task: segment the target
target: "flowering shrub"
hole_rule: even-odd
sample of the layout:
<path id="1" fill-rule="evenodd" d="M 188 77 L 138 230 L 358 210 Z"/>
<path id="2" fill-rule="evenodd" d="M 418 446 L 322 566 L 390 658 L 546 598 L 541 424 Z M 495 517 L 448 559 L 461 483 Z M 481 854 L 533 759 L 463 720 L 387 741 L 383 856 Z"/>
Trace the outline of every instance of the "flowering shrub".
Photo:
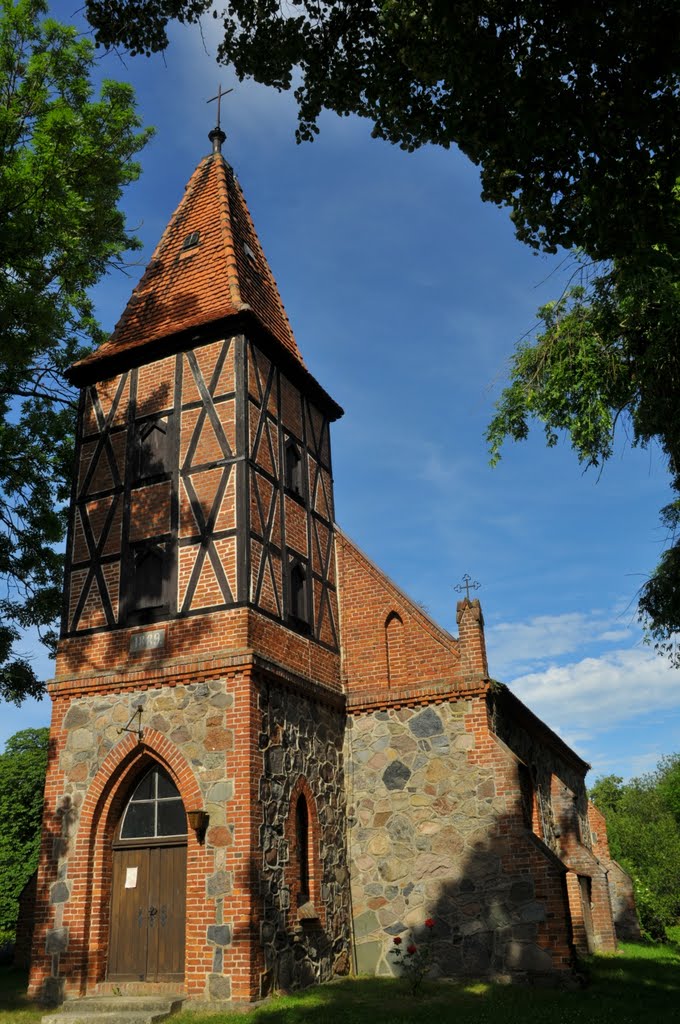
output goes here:
<path id="1" fill-rule="evenodd" d="M 403 976 L 407 978 L 412 994 L 416 994 L 420 988 L 424 979 L 431 969 L 432 963 L 432 948 L 428 943 L 418 946 L 411 938 L 405 952 L 401 949 L 402 939 L 399 935 L 393 938 L 393 947 L 392 951 L 394 962 L 401 968 Z M 435 925 L 434 919 L 428 918 L 424 923 L 426 928 L 431 932 Z"/>

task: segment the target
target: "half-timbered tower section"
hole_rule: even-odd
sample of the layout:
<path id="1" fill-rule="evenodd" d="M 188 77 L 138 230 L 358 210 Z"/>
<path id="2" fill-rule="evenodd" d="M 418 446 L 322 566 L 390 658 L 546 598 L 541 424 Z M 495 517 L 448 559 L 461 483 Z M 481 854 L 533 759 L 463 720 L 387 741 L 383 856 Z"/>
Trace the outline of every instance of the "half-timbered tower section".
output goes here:
<path id="1" fill-rule="evenodd" d="M 449 635 L 392 583 L 335 525 L 329 425 L 343 413 L 304 365 L 234 172 L 220 153 L 224 134 L 215 130 L 212 153 L 200 163 L 109 341 L 69 371 L 81 394 L 61 638 L 50 692 L 53 708 L 42 849 L 36 889 L 31 993 L 52 1001 L 99 993 L 164 991 L 201 1001 L 248 1000 L 357 969 L 397 974 L 394 939 L 429 941 L 439 974 L 514 978 L 566 976 L 576 949 L 613 948 L 612 908 L 634 930 L 629 880 L 610 860 L 603 823 L 585 804 L 584 762 L 489 675 L 481 607 L 467 597 L 458 604 L 458 638 Z"/>
<path id="2" fill-rule="evenodd" d="M 305 369 L 238 184 L 229 166 L 218 152 L 201 163 L 110 341 L 71 370 L 73 381 L 82 385 L 77 478 L 75 482 L 62 637 L 78 642 L 62 645 L 60 665 L 80 664 L 80 651 L 87 649 L 89 662 L 107 666 L 129 656 L 127 629 L 170 621 L 163 652 L 173 655 L 191 643 L 193 650 L 214 650 L 232 630 L 243 647 L 252 631 L 273 652 L 278 640 L 243 615 L 221 614 L 249 607 L 336 655 L 339 649 L 332 541 L 333 507 L 329 423 L 342 412 Z M 338 685 L 337 666 L 331 656 L 325 669 L 325 681 Z M 290 655 L 297 668 L 306 658 L 304 645 Z"/>

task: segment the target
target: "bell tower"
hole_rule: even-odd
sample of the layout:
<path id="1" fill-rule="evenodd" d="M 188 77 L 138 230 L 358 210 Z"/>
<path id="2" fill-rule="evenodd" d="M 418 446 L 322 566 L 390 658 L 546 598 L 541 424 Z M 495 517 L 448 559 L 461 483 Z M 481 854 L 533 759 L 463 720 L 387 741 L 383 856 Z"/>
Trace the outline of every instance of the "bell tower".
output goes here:
<path id="1" fill-rule="evenodd" d="M 329 423 L 343 412 L 306 370 L 234 172 L 221 155 L 221 130 L 210 132 L 214 152 L 200 164 L 110 339 L 69 371 L 83 393 L 79 435 L 79 470 L 75 492 L 62 637 L 71 638 L 178 620 L 240 608 L 252 608 L 337 651 L 337 609 L 330 563 L 333 510 Z"/>
<path id="2" fill-rule="evenodd" d="M 31 991 L 53 1000 L 107 991 L 107 986 L 163 984 L 199 999 L 254 999 L 295 973 L 322 980 L 348 967 L 349 901 L 344 842 L 342 760 L 344 705 L 340 676 L 329 424 L 343 412 L 306 369 L 236 176 L 222 154 L 224 132 L 211 131 L 212 152 L 201 161 L 109 340 L 70 369 L 70 379 L 81 391 L 61 638 L 52 685 L 53 715 Z M 310 954 L 300 958 L 300 922 L 304 920 Z"/>

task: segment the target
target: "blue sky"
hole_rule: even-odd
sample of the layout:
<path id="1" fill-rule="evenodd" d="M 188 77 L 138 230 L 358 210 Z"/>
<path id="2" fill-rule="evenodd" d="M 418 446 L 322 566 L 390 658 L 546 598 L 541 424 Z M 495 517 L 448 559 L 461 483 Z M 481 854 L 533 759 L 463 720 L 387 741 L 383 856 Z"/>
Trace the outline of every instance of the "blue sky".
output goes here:
<path id="1" fill-rule="evenodd" d="M 561 257 L 538 256 L 515 240 L 508 214 L 481 202 L 478 172 L 460 153 L 427 148 L 412 155 L 372 138 L 368 122 L 324 114 L 317 142 L 296 147 L 293 99 L 250 83 L 240 85 L 214 63 L 215 25 L 210 18 L 203 32 L 177 31 L 164 59 L 101 57 L 101 74 L 133 82 L 145 122 L 156 125 L 157 136 L 142 154 L 143 176 L 124 196 L 129 224 L 144 242 L 143 266 L 166 224 L 196 163 L 209 149 L 207 133 L 214 123 L 214 106 L 205 105 L 219 85 L 236 89 L 223 103 L 223 124 L 228 134 L 225 155 L 236 169 L 307 366 L 346 411 L 332 433 L 337 521 L 356 543 L 445 627 L 455 633 L 455 586 L 466 571 L 480 582 L 491 674 L 506 683 L 594 766 L 589 780 L 610 771 L 626 777 L 651 769 L 662 754 L 680 750 L 680 674 L 643 645 L 636 619 L 636 594 L 663 549 L 665 536 L 657 510 L 670 499 L 667 475 L 657 451 L 630 451 L 623 433 L 617 451 L 601 475 L 581 470 L 566 440 L 547 450 L 539 427 L 525 444 L 507 446 L 500 467 L 491 470 L 483 438 L 516 341 L 534 326 L 537 306 L 559 296 L 572 270 Z M 95 294 L 103 326 L 113 327 L 141 270 L 109 275 Z M 0 744 L 17 729 L 49 722 L 49 703 L 1 707 Z M 54 11 L 63 20 L 76 21 L 75 8 L 63 3 Z"/>

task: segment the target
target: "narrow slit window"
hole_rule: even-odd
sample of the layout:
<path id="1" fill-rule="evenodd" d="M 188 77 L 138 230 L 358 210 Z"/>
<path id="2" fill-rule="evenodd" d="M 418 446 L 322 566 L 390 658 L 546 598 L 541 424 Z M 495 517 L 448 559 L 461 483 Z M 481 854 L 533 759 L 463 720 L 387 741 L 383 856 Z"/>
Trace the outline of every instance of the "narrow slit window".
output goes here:
<path id="1" fill-rule="evenodd" d="M 168 543 L 156 543 L 150 542 L 136 547 L 133 552 L 132 611 L 163 611 L 169 607 L 169 594 L 172 568 L 170 547 Z"/>
<path id="2" fill-rule="evenodd" d="M 172 440 L 171 421 L 168 415 L 152 417 L 138 422 L 136 426 L 136 451 L 135 480 L 139 481 L 165 475 L 171 471 Z"/>
<path id="3" fill-rule="evenodd" d="M 300 451 L 297 444 L 290 438 L 285 445 L 285 483 L 287 488 L 296 495 L 302 496 L 302 460 Z"/>
<path id="4" fill-rule="evenodd" d="M 303 623 L 307 623 L 309 618 L 308 611 L 307 588 L 307 582 L 305 570 L 299 561 L 294 561 L 290 571 L 290 611 L 293 619 Z"/>
<path id="5" fill-rule="evenodd" d="M 310 895 L 309 850 L 309 816 L 307 802 L 304 795 L 300 795 L 297 801 L 295 810 L 296 832 L 297 864 L 298 874 L 297 883 L 298 887 L 297 898 L 298 906 L 309 901 Z"/>

